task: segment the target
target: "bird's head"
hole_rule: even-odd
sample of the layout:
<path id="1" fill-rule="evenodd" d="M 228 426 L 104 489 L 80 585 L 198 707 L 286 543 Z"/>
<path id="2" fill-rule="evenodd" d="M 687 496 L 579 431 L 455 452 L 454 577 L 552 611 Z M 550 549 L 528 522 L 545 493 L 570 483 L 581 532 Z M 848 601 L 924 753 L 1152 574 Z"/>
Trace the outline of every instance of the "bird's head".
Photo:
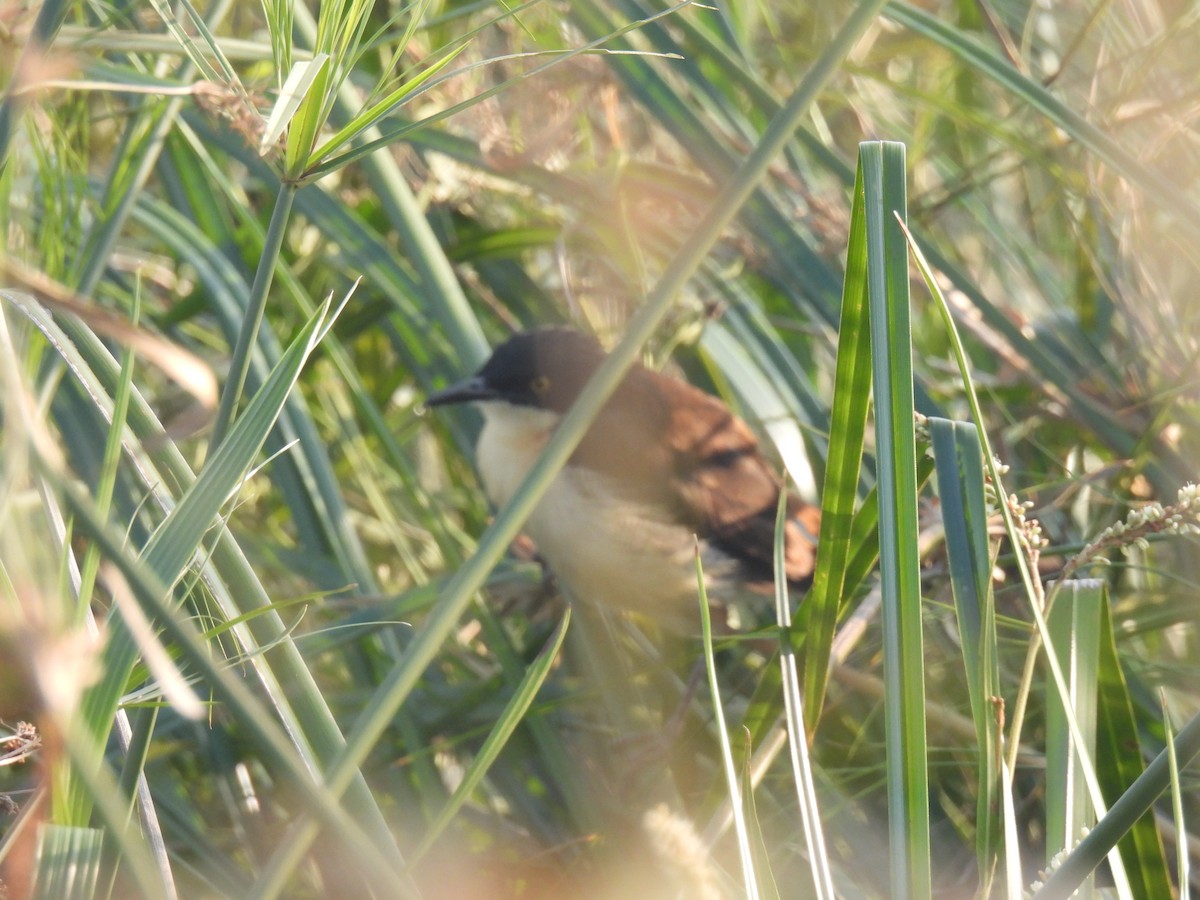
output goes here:
<path id="1" fill-rule="evenodd" d="M 499 346 L 476 374 L 428 396 L 425 406 L 433 406 L 463 403 L 497 403 L 563 414 L 571 407 L 605 357 L 604 351 L 594 338 L 569 328 L 547 327 L 517 334 Z"/>

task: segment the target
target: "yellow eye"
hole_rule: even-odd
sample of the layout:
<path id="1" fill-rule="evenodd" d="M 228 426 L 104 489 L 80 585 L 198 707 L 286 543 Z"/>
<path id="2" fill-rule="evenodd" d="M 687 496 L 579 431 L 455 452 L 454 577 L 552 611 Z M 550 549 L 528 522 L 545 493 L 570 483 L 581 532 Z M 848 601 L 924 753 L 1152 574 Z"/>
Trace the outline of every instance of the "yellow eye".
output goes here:
<path id="1" fill-rule="evenodd" d="M 530 383 L 530 389 L 536 396 L 541 397 L 546 395 L 550 387 L 550 378 L 545 375 L 539 375 L 532 379 Z"/>

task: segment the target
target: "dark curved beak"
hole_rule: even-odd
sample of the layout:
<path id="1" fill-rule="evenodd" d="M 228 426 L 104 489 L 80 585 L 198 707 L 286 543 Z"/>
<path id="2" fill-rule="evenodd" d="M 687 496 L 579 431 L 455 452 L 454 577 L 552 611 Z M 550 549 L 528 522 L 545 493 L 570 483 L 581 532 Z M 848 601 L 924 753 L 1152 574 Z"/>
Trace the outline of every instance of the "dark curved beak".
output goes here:
<path id="1" fill-rule="evenodd" d="M 487 385 L 483 378 L 476 375 L 428 395 L 424 403 L 426 407 L 457 404 L 469 402 L 496 399 L 497 395 L 496 391 Z"/>

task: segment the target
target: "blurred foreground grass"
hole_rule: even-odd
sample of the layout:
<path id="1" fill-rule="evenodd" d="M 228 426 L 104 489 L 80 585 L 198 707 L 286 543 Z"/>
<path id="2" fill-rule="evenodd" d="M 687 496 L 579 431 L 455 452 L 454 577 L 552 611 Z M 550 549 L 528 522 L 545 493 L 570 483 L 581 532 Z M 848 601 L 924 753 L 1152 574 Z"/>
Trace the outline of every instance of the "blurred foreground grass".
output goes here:
<path id="1" fill-rule="evenodd" d="M 0 849 L 9 896 L 178 896 L 675 897 L 820 895 L 824 860 L 837 896 L 901 896 L 895 853 L 923 854 L 939 896 L 1016 896 L 1092 821 L 1070 732 L 1083 736 L 1108 806 L 1200 709 L 1196 539 L 1156 517 L 1197 474 L 1200 208 L 1194 11 L 1174 4 L 867 3 L 799 9 L 785 3 L 706 6 L 624 2 L 323 5 L 215 3 L 208 7 L 50 2 L 0 16 L 6 94 L 0 111 L 2 467 L 0 471 L 0 716 L 10 731 L 0 788 L 13 804 Z M 1025 549 L 1001 537 L 994 489 L 990 519 L 969 503 L 984 487 L 980 452 L 937 420 L 976 421 L 948 328 L 912 268 L 914 397 L 942 454 L 920 497 L 922 711 L 928 730 L 928 834 L 914 843 L 889 817 L 885 670 L 870 522 L 828 609 L 841 620 L 827 694 L 807 715 L 823 849 L 810 852 L 797 803 L 797 769 L 764 751 L 782 704 L 773 632 L 720 641 L 714 661 L 735 761 L 757 750 L 742 863 L 722 805 L 727 795 L 711 702 L 701 693 L 674 742 L 656 739 L 701 646 L 595 610 L 575 609 L 563 636 L 563 601 L 521 544 L 493 569 L 472 557 L 491 516 L 470 468 L 473 418 L 422 415 L 423 393 L 472 370 L 511 329 L 566 320 L 616 346 L 647 296 L 685 275 L 642 355 L 727 399 L 763 435 L 804 494 L 840 484 L 839 502 L 855 509 L 880 472 L 870 429 L 863 464 L 840 480 L 856 392 L 835 397 L 835 359 L 849 246 L 858 143 L 874 138 L 904 143 L 909 226 L 953 315 L 978 399 L 978 427 L 1003 465 Z M 1099 892 L 1166 897 L 1197 853 L 1195 773 L 1184 769 L 1122 852 L 1124 875 L 1101 868 Z M 1064 705 L 1034 641 L 1033 605 L 1065 564 L 1073 568 L 1046 625 L 1075 704 Z M 802 118 L 764 168 L 746 166 L 790 113 Z M 963 471 L 962 516 L 942 523 L 951 471 Z M 798 657 L 805 691 L 814 690 L 806 659 L 833 619 L 813 628 Z M 713 246 L 684 264 L 706 226 L 726 222 Z M 964 621 L 963 591 L 972 591 L 980 621 Z"/>

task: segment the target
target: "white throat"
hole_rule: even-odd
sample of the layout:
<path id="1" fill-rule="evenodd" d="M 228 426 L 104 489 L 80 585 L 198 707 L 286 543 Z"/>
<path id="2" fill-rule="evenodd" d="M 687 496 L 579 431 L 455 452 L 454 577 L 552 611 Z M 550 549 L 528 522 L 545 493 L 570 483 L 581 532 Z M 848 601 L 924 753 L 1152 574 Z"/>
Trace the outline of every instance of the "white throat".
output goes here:
<path id="1" fill-rule="evenodd" d="M 541 452 L 561 417 L 556 413 L 531 407 L 523 407 L 500 401 L 483 401 L 476 404 L 484 416 L 484 425 L 478 440 L 476 451 L 477 461 L 484 487 L 490 498 L 497 507 L 507 504 Z"/>

